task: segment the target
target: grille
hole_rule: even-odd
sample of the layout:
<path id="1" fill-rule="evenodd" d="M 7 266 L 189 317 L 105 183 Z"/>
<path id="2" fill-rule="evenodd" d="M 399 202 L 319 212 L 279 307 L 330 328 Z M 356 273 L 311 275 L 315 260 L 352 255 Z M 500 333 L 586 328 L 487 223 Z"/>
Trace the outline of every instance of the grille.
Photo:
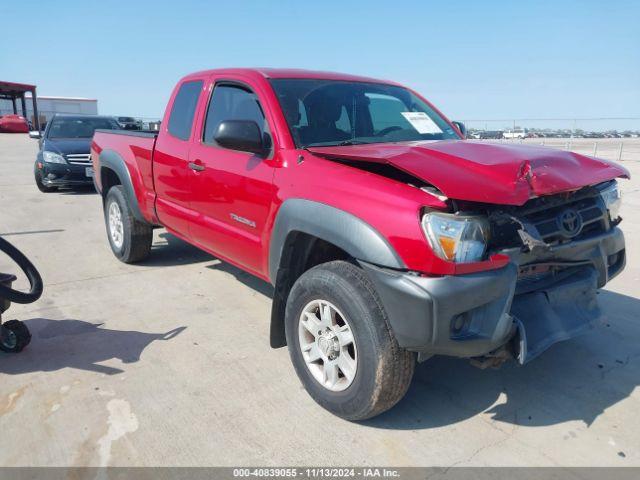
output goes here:
<path id="1" fill-rule="evenodd" d="M 65 157 L 68 163 L 72 164 L 88 166 L 92 165 L 90 154 L 66 154 Z"/>
<path id="2" fill-rule="evenodd" d="M 584 238 L 595 233 L 603 232 L 606 228 L 605 217 L 606 211 L 598 197 L 590 197 L 558 206 L 529 216 L 523 217 L 533 225 L 543 240 L 548 243 L 570 239 L 575 239 Z M 567 234 L 562 227 L 560 217 L 563 212 L 571 211 L 576 213 L 580 220 L 581 227 L 577 234 L 573 235 Z"/>
<path id="3" fill-rule="evenodd" d="M 509 214 L 505 216 L 500 214 L 492 222 L 492 238 L 490 248 L 494 250 L 523 246 L 518 232 L 521 223 L 525 225 L 528 233 L 535 238 L 539 238 L 549 245 L 587 238 L 607 231 L 609 227 L 607 211 L 599 195 L 595 193 L 590 195 L 558 196 L 543 197 L 531 200 L 521 207 L 517 207 L 502 212 Z M 577 233 L 571 234 L 563 227 L 561 217 L 566 211 L 576 216 L 581 226 Z"/>

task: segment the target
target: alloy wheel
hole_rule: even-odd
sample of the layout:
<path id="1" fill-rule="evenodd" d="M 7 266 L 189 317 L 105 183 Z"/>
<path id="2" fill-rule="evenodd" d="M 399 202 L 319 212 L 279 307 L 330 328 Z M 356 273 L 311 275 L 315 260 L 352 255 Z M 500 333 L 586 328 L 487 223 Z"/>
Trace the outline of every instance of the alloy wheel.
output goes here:
<path id="1" fill-rule="evenodd" d="M 121 210 L 117 202 L 114 201 L 109 204 L 108 215 L 109 233 L 114 246 L 119 249 L 122 248 L 124 241 L 124 230 Z"/>
<path id="2" fill-rule="evenodd" d="M 336 392 L 346 390 L 352 383 L 357 373 L 357 350 L 352 330 L 347 319 L 334 305 L 327 301 L 319 299 L 309 302 L 303 309 L 299 319 L 298 334 L 299 343 L 303 358 L 307 367 L 316 381 L 329 390 Z"/>

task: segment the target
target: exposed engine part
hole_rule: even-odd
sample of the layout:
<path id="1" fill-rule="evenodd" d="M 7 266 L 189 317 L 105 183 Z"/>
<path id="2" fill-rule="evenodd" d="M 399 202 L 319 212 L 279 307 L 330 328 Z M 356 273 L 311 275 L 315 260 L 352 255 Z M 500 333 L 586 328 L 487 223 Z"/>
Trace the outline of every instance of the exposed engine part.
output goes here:
<path id="1" fill-rule="evenodd" d="M 528 247 L 531 252 L 534 252 L 536 248 L 549 249 L 550 245 L 549 245 L 540 239 L 536 238 L 525 229 L 527 228 L 523 226 L 523 228 L 519 229 L 518 233 L 524 245 Z"/>
<path id="2" fill-rule="evenodd" d="M 475 367 L 482 369 L 491 368 L 496 369 L 509 360 L 513 359 L 513 354 L 508 344 L 482 357 L 475 357 L 470 359 L 470 364 Z"/>
<path id="3" fill-rule="evenodd" d="M 512 222 L 519 226 L 517 232 L 523 245 L 527 247 L 529 251 L 533 252 L 537 249 L 549 250 L 550 245 L 544 242 L 535 228 L 529 226 L 527 223 L 512 215 L 501 211 L 495 211 L 490 213 L 489 217 L 490 221 L 498 225 L 506 223 Z"/>
<path id="4" fill-rule="evenodd" d="M 359 161 L 350 161 L 346 159 L 333 157 L 325 154 L 324 158 L 355 168 L 398 181 L 419 189 L 437 198 L 441 201 L 445 202 L 450 199 L 434 186 L 415 176 L 387 163 L 383 163 Z"/>
<path id="5" fill-rule="evenodd" d="M 419 188 L 431 185 L 417 177 L 386 163 L 359 161 L 351 161 L 347 159 L 338 158 L 328 155 L 321 155 L 325 158 L 332 161 L 381 176 L 407 184 Z"/>

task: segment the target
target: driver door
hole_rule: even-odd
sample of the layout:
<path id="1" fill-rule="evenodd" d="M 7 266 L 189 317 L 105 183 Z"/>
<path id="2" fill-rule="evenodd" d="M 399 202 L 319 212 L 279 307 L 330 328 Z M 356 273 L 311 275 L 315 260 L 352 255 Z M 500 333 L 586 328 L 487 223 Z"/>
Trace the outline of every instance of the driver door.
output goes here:
<path id="1" fill-rule="evenodd" d="M 191 207 L 195 215 L 191 230 L 193 241 L 215 254 L 263 277 L 264 255 L 266 251 L 264 232 L 274 194 L 273 179 L 274 173 L 273 152 L 264 157 L 251 153 L 227 149 L 217 144 L 213 138 L 220 122 L 230 120 L 253 120 L 258 124 L 265 138 L 270 138 L 270 131 L 258 96 L 249 84 L 211 78 L 212 93 L 207 107 L 202 113 L 202 129 L 189 154 L 190 162 L 199 168 L 192 172 L 191 187 Z"/>

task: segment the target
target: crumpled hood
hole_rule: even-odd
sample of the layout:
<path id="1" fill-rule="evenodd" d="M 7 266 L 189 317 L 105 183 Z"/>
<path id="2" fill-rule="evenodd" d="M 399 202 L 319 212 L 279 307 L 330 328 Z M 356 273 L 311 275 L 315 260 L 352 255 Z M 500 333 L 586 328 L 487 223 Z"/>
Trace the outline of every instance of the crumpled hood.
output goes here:
<path id="1" fill-rule="evenodd" d="M 406 172 L 436 187 L 450 198 L 497 204 L 521 205 L 533 197 L 570 191 L 619 177 L 629 178 L 629 172 L 624 168 L 611 162 L 566 151 L 531 145 L 491 143 L 465 140 L 360 145 L 329 147 L 315 147 L 307 149 L 318 156 L 341 160 L 386 163 Z"/>

